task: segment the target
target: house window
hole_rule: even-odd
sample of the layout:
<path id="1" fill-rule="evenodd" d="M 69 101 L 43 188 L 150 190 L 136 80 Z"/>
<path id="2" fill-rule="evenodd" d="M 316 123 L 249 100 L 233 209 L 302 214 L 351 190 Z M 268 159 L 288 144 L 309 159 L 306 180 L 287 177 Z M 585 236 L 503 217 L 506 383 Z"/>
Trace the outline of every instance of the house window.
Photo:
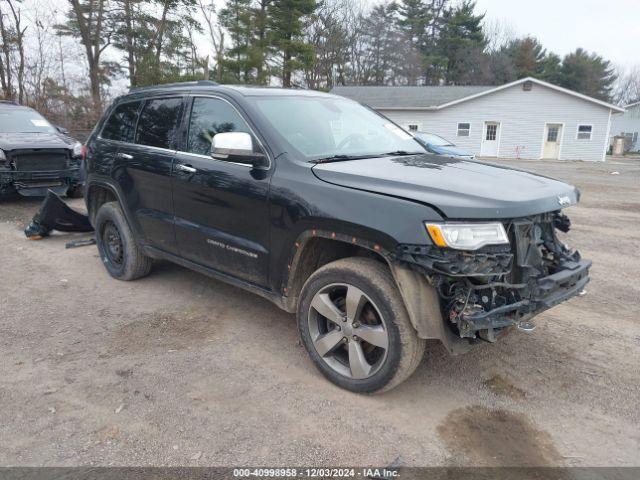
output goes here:
<path id="1" fill-rule="evenodd" d="M 457 136 L 460 137 L 468 137 L 470 133 L 470 123 L 458 123 L 457 128 Z"/>
<path id="2" fill-rule="evenodd" d="M 582 140 L 591 140 L 592 136 L 592 125 L 578 125 L 577 135 L 577 139 Z"/>
<path id="3" fill-rule="evenodd" d="M 408 130 L 411 132 L 415 132 L 419 131 L 419 125 L 417 124 L 409 124 L 408 126 Z"/>

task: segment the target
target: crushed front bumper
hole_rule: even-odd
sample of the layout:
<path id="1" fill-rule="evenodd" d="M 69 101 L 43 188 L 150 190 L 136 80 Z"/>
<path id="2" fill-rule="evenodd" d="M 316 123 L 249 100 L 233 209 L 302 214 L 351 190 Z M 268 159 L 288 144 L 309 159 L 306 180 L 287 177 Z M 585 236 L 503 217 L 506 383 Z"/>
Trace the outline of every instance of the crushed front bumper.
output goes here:
<path id="1" fill-rule="evenodd" d="M 66 193 L 68 189 L 78 185 L 80 181 L 80 169 L 78 165 L 62 170 L 32 171 L 0 170 L 0 194 L 17 192 L 25 196 L 42 196 L 46 195 L 47 191 L 51 190 L 58 194 L 62 194 Z"/>
<path id="2" fill-rule="evenodd" d="M 590 280 L 589 275 L 589 269 L 593 263 L 589 260 L 582 260 L 574 262 L 570 261 L 563 264 L 564 268 L 551 275 L 537 279 L 532 285 L 519 286 L 515 285 L 511 287 L 520 293 L 521 300 L 500 306 L 491 310 L 462 313 L 460 325 L 460 333 L 464 336 L 472 336 L 476 331 L 499 329 L 530 318 L 579 294 Z"/>

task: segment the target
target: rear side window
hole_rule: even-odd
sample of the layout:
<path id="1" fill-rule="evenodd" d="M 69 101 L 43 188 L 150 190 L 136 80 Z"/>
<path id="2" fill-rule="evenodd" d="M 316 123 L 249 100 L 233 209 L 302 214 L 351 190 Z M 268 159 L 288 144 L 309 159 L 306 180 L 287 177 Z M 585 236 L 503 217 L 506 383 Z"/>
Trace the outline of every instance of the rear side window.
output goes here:
<path id="1" fill-rule="evenodd" d="M 211 145 L 213 136 L 219 133 L 232 132 L 242 132 L 251 133 L 249 127 L 232 106 L 225 101 L 218 99 L 200 97 L 194 99 L 189 126 L 187 152 L 205 155 L 209 155 L 211 151 Z"/>
<path id="2" fill-rule="evenodd" d="M 101 137 L 105 139 L 113 140 L 131 143 L 133 142 L 138 110 L 141 102 L 131 102 L 117 106 L 106 122 L 102 132 Z"/>
<path id="3" fill-rule="evenodd" d="M 166 99 L 156 99 L 148 100 L 141 111 L 136 132 L 136 143 L 138 144 L 168 149 L 175 149 L 177 144 L 182 102 L 182 98 L 170 98 Z"/>

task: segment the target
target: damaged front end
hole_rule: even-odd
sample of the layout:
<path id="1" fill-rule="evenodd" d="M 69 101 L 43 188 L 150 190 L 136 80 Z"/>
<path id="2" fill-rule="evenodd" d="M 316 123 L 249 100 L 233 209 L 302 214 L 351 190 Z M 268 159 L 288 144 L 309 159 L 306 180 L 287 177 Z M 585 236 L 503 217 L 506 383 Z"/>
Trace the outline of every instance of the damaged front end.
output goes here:
<path id="1" fill-rule="evenodd" d="M 71 150 L 64 148 L 50 149 L 40 148 L 7 151 L 0 150 L 0 196 L 11 194 L 16 192 L 23 196 L 44 196 L 49 189 L 58 194 L 64 194 L 80 185 L 81 181 L 80 174 L 80 158 L 74 155 Z"/>
<path id="2" fill-rule="evenodd" d="M 539 313 L 580 293 L 589 281 L 588 272 L 592 261 L 581 259 L 579 252 L 571 250 L 558 239 L 556 230 L 567 232 L 570 227 L 569 219 L 559 211 L 506 221 L 502 224 L 508 236 L 509 245 L 488 245 L 473 251 L 427 246 L 400 245 L 397 259 L 407 262 L 421 270 L 438 293 L 443 317 L 457 336 L 471 339 L 480 338 L 493 343 L 508 326 L 516 325 L 525 331 L 535 328 L 528 320 Z"/>

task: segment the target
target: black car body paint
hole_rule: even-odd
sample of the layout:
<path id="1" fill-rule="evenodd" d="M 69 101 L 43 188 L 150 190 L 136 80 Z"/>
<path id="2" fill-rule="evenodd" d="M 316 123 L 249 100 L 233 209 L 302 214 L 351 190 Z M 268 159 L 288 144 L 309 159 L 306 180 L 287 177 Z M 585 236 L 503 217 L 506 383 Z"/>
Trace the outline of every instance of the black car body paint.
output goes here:
<path id="1" fill-rule="evenodd" d="M 105 201 L 118 201 L 144 253 L 167 259 L 263 295 L 288 311 L 294 311 L 301 282 L 334 246 L 341 251 L 365 250 L 389 263 L 419 337 L 441 339 L 452 353 L 464 350 L 469 340 L 479 337 L 492 342 L 502 330 L 578 293 L 587 281 L 589 264 L 559 242 L 553 229 L 564 222 L 560 210 L 579 201 L 579 190 L 559 181 L 498 166 L 428 154 L 378 156 L 360 159 L 319 163 L 300 155 L 256 105 L 261 98 L 338 98 L 331 95 L 309 91 L 219 86 L 206 83 L 142 88 L 116 100 L 87 142 L 87 206 L 91 219 Z M 188 152 L 190 114 L 195 97 L 217 99 L 220 108 L 233 109 L 268 160 L 267 166 L 259 168 L 213 159 L 208 154 Z M 130 141 L 107 139 L 102 135 L 107 120 L 128 109 L 139 115 L 151 99 L 170 99 L 173 106 L 170 142 L 162 147 L 137 144 L 133 136 Z M 502 222 L 509 236 L 510 245 L 488 246 L 473 252 L 436 247 L 425 229 L 425 222 L 459 222 Z M 421 299 L 421 286 L 430 286 L 438 292 L 439 313 L 427 312 Z"/>

